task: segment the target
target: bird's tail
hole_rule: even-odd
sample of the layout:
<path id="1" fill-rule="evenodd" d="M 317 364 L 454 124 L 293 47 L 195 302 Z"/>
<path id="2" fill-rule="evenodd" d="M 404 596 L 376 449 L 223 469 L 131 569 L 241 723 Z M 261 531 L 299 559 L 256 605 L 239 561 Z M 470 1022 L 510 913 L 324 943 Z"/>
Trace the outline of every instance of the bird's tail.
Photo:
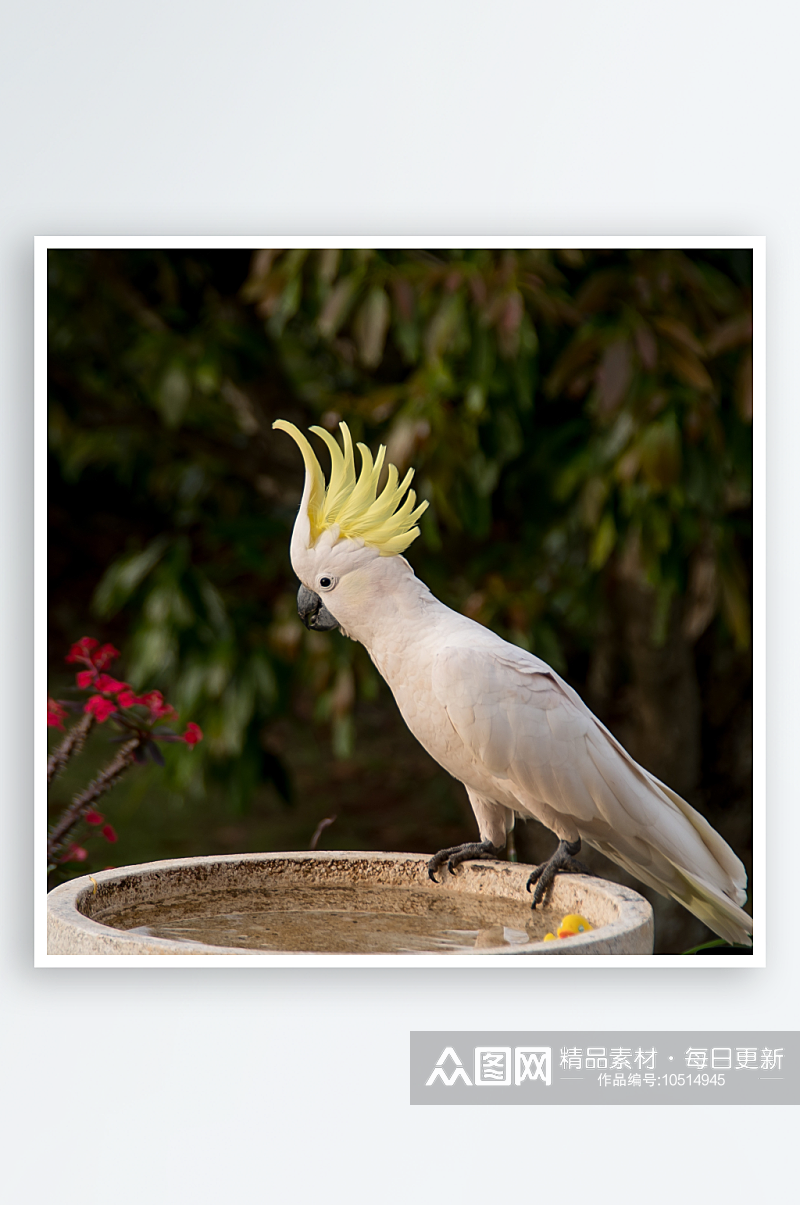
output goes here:
<path id="1" fill-rule="evenodd" d="M 725 841 L 701 815 L 679 795 L 652 775 L 648 775 L 677 807 L 692 826 L 712 854 L 722 873 L 720 878 L 726 884 L 725 888 L 691 874 L 678 864 L 672 863 L 683 888 L 669 893 L 721 937 L 732 943 L 752 945 L 753 919 L 739 907 L 747 901 L 747 878 L 744 866 Z"/>
<path id="2" fill-rule="evenodd" d="M 703 922 L 714 932 L 728 942 L 751 946 L 752 942 L 753 922 L 752 918 L 726 896 L 710 885 L 690 875 L 676 865 L 675 870 L 684 890 L 671 888 L 670 894 Z"/>
<path id="3" fill-rule="evenodd" d="M 651 847 L 651 859 L 648 866 L 617 837 L 598 842 L 588 840 L 613 860 L 659 892 L 675 899 L 719 936 L 730 943 L 752 945 L 753 919 L 739 906 L 747 901 L 747 878 L 744 866 L 725 841 L 699 813 L 679 795 L 648 772 L 640 768 L 655 788 L 675 806 L 694 831 L 713 860 L 704 859 L 708 872 L 690 871 L 679 857 L 669 854 L 661 841 L 658 848 Z"/>

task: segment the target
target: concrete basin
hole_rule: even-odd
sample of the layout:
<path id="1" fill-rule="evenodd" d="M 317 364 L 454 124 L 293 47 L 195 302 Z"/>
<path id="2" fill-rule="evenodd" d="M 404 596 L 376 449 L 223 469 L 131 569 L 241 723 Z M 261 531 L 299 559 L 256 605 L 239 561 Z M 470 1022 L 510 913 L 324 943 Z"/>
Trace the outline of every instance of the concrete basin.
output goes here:
<path id="1" fill-rule="evenodd" d="M 634 891 L 608 881 L 582 875 L 558 875 L 545 907 L 532 912 L 525 886 L 531 867 L 497 860 L 468 862 L 438 885 L 428 880 L 426 855 L 347 852 L 300 852 L 200 857 L 162 861 L 104 871 L 65 883 L 48 894 L 48 953 L 84 955 L 197 955 L 344 954 L 393 954 L 546 956 L 604 954 L 653 954 L 653 915 L 649 904 Z M 542 941 L 546 932 L 555 932 L 562 916 L 578 912 L 594 926 L 592 931 L 553 941 Z"/>

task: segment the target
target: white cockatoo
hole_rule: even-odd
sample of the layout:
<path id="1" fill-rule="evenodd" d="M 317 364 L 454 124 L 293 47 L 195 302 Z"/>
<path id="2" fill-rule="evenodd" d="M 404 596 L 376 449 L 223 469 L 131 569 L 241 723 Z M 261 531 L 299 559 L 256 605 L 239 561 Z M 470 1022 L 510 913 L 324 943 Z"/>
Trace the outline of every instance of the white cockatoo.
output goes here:
<path id="1" fill-rule="evenodd" d="M 348 426 L 341 422 L 342 448 L 326 429 L 310 428 L 327 446 L 332 463 L 329 484 L 307 438 L 292 424 L 280 419 L 273 426 L 291 435 L 305 461 L 305 484 L 290 546 L 291 563 L 299 579 L 298 610 L 307 628 L 340 631 L 363 644 L 392 692 L 406 724 L 428 753 L 466 788 L 482 840 L 439 851 L 428 863 L 431 878 L 445 863 L 449 870 L 468 859 L 498 856 L 516 817 L 536 818 L 560 838 L 553 856 L 530 875 L 534 909 L 559 871 L 583 869 L 574 859 L 584 841 L 661 893 L 675 899 L 727 941 L 751 944 L 752 920 L 740 907 L 746 900 L 746 874 L 742 863 L 706 820 L 684 800 L 635 761 L 559 675 L 543 661 L 441 603 L 417 577 L 402 553 L 420 532 L 416 523 L 428 503 L 415 506 L 411 469 L 400 484 L 395 466 L 389 466 L 386 487 L 377 492 L 386 449 L 381 447 L 374 461 L 366 445 L 358 444 L 362 465 L 358 474 Z"/>

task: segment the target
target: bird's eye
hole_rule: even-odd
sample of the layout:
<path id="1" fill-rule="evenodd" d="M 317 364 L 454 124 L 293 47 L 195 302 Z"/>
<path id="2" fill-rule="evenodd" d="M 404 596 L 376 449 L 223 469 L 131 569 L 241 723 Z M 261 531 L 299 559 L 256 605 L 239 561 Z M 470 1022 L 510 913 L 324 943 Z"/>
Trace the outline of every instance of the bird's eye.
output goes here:
<path id="1" fill-rule="evenodd" d="M 323 575 L 318 580 L 318 585 L 321 590 L 330 590 L 336 583 L 336 579 L 329 575 Z"/>

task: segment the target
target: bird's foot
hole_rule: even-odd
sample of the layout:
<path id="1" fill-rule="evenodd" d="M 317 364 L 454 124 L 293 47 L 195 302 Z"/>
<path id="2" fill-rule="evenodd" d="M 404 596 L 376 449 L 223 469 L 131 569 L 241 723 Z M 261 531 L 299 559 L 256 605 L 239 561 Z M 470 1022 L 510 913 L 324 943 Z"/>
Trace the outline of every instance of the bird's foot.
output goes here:
<path id="1" fill-rule="evenodd" d="M 529 893 L 535 883 L 535 887 L 532 910 L 541 902 L 559 872 L 590 874 L 589 869 L 574 856 L 580 852 L 581 842 L 580 837 L 574 844 L 562 839 L 551 857 L 533 870 L 526 884 L 526 889 Z"/>
<path id="2" fill-rule="evenodd" d="M 504 846 L 494 846 L 490 840 L 479 842 L 467 843 L 441 850 L 430 859 L 428 865 L 428 876 L 434 882 L 438 882 L 435 872 L 446 863 L 448 871 L 454 875 L 456 865 L 468 860 L 486 858 L 496 858 L 502 853 Z"/>

